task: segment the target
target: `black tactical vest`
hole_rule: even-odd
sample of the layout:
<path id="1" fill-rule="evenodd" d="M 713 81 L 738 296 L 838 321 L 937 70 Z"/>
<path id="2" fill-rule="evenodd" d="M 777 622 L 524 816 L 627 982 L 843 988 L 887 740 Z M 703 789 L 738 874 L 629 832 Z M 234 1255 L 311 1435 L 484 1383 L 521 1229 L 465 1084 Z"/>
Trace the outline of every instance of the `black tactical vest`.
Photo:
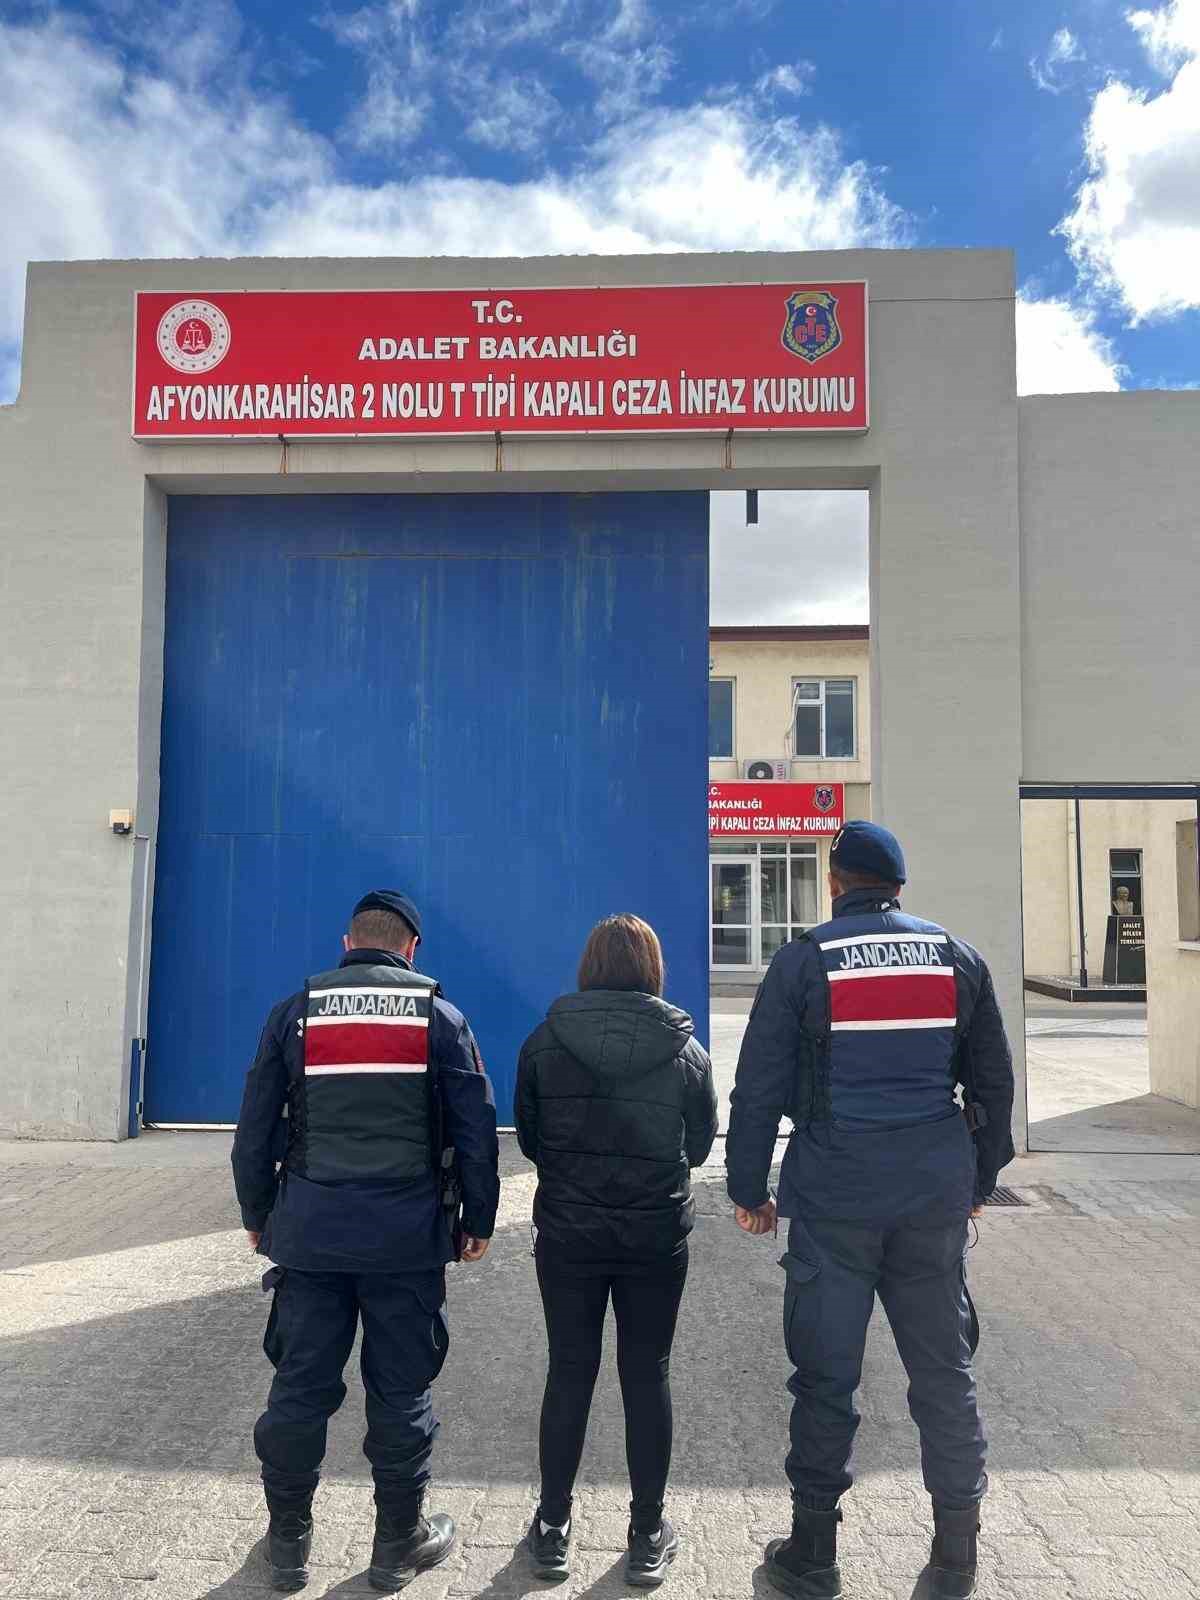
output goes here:
<path id="1" fill-rule="evenodd" d="M 430 1173 L 433 1168 L 428 1034 L 437 981 L 410 970 L 383 964 L 347 966 L 310 978 L 306 986 L 304 1016 L 304 1071 L 292 1113 L 287 1169 L 316 1183 L 361 1182 L 404 1182 Z"/>

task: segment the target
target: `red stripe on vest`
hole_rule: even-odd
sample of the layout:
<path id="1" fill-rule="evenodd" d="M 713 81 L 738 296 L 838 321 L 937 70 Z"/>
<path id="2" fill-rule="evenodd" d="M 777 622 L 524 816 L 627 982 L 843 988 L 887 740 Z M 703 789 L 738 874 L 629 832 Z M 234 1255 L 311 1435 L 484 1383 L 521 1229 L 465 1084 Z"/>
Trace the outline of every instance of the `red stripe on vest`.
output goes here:
<path id="1" fill-rule="evenodd" d="M 865 976 L 861 979 L 843 979 L 830 984 L 831 1022 L 874 1021 L 945 1018 L 948 1027 L 954 1026 L 957 1018 L 956 981 L 952 970 L 944 974 L 907 974 L 899 970 L 894 974 Z"/>
<path id="2" fill-rule="evenodd" d="M 393 1063 L 401 1065 L 425 1065 L 428 1059 L 428 1033 L 425 1027 L 354 1022 L 325 1024 L 305 1029 L 305 1066 L 348 1066 L 358 1063 Z"/>

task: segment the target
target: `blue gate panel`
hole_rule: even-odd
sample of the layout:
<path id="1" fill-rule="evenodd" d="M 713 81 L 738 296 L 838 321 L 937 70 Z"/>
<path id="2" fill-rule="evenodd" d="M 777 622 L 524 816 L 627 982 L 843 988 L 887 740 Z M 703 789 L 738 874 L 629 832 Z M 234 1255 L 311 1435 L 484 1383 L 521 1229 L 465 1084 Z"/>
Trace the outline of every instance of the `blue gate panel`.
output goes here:
<path id="1" fill-rule="evenodd" d="M 369 886 L 401 886 L 416 897 L 426 925 L 419 961 L 469 1017 L 494 1080 L 502 1119 L 509 1122 L 518 1047 L 556 995 L 572 988 L 580 949 L 593 922 L 610 911 L 635 910 L 659 929 L 668 965 L 668 997 L 690 1010 L 707 1040 L 707 495 L 660 493 L 576 495 L 177 497 L 169 505 L 162 785 L 153 932 L 146 1109 L 150 1122 L 234 1121 L 247 1068 L 269 1007 L 337 958 L 352 903 Z"/>

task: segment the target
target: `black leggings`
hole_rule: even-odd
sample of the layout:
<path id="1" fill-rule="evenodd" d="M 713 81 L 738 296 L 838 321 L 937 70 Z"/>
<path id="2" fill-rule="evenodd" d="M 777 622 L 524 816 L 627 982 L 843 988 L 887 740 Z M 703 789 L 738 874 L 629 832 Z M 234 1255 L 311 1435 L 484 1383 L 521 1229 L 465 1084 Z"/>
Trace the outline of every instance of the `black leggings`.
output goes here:
<path id="1" fill-rule="evenodd" d="M 686 1243 L 681 1251 L 659 1263 L 640 1261 L 596 1271 L 539 1248 L 537 1270 L 548 1335 L 549 1365 L 540 1423 L 541 1519 L 548 1524 L 562 1527 L 570 1518 L 573 1486 L 580 1462 L 594 1387 L 601 1360 L 604 1325 L 610 1291 L 617 1325 L 617 1359 L 626 1423 L 626 1449 L 632 1493 L 631 1510 L 635 1531 L 654 1533 L 660 1527 L 672 1446 L 672 1410 L 669 1380 L 669 1360 L 688 1262 Z"/>

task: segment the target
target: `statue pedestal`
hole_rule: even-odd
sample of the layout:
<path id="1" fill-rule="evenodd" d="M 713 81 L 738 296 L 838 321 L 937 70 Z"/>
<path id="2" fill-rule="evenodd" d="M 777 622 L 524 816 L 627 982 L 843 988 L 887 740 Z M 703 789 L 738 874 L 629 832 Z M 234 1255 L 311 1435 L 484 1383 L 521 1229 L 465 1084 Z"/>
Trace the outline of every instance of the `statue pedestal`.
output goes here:
<path id="1" fill-rule="evenodd" d="M 1145 984 L 1145 941 L 1144 918 L 1140 916 L 1119 916 L 1114 914 L 1108 917 L 1103 974 L 1104 984 Z"/>

